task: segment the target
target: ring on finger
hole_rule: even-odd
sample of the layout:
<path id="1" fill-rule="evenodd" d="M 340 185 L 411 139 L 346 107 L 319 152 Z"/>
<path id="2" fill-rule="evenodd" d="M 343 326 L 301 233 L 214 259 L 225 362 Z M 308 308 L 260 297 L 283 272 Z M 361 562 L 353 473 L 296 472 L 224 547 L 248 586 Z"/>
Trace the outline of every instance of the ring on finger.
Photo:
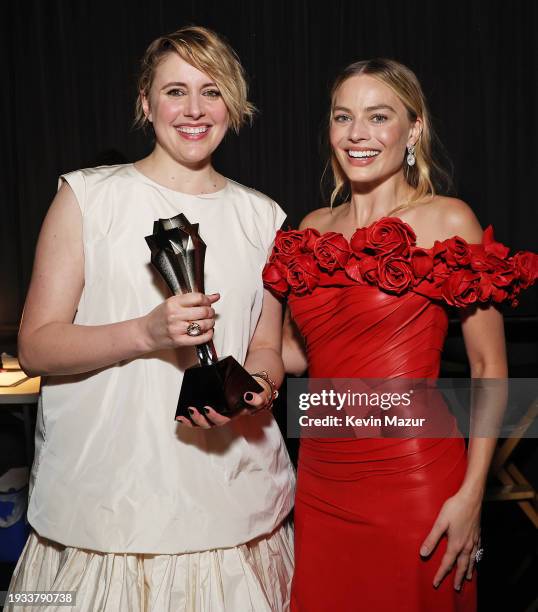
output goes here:
<path id="1" fill-rule="evenodd" d="M 476 563 L 480 562 L 482 560 L 484 553 L 484 549 L 485 548 L 481 547 L 477 549 L 477 550 L 474 557 Z"/>
<path id="2" fill-rule="evenodd" d="M 188 324 L 186 332 L 188 336 L 194 337 L 198 336 L 202 334 L 202 330 L 200 325 L 196 322 L 194 321 Z"/>

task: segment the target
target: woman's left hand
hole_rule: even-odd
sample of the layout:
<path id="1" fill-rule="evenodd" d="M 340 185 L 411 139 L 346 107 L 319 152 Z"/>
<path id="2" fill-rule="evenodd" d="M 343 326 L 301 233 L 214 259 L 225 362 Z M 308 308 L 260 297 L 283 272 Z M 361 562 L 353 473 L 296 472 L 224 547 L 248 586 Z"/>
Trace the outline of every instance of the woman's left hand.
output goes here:
<path id="1" fill-rule="evenodd" d="M 212 408 L 208 406 L 203 407 L 204 415 L 194 407 L 189 408 L 192 422 L 189 419 L 179 416 L 175 420 L 188 427 L 192 427 L 197 426 L 208 429 L 214 426 L 221 426 L 230 422 L 231 420 L 243 415 L 251 415 L 257 413 L 258 411 L 271 408 L 272 396 L 268 385 L 257 379 L 262 385 L 264 389 L 261 393 L 253 393 L 247 392 L 244 396 L 245 403 L 249 404 L 253 408 L 245 408 L 231 418 L 221 415 Z"/>
<path id="2" fill-rule="evenodd" d="M 433 551 L 442 536 L 446 533 L 448 539 L 446 551 L 434 579 L 433 586 L 437 588 L 456 562 L 456 568 L 454 582 L 454 588 L 460 591 L 464 576 L 471 581 L 477 551 L 480 547 L 480 520 L 482 496 L 474 492 L 469 493 L 461 490 L 444 503 L 435 522 L 431 531 L 424 541 L 420 549 L 421 556 L 426 557 Z"/>

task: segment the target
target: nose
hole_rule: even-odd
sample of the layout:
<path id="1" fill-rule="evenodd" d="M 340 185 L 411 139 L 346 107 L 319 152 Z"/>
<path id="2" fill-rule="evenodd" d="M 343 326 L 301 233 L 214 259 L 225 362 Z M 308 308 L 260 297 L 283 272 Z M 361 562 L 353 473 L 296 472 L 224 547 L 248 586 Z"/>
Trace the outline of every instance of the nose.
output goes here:
<path id="1" fill-rule="evenodd" d="M 197 119 L 204 115 L 204 113 L 200 98 L 198 94 L 190 94 L 187 99 L 187 104 L 185 109 L 184 114 L 196 120 Z"/>
<path id="2" fill-rule="evenodd" d="M 349 140 L 355 143 L 364 140 L 368 140 L 369 134 L 366 124 L 361 120 L 359 118 L 355 118 L 350 126 L 350 130 L 348 136 Z"/>

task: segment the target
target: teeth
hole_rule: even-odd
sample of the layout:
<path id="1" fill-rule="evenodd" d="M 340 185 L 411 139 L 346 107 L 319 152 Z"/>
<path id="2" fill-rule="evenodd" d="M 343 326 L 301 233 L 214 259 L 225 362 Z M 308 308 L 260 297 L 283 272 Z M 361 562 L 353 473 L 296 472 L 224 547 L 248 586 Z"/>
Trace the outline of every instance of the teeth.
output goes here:
<path id="1" fill-rule="evenodd" d="M 361 158 L 374 157 L 376 156 L 381 152 L 373 150 L 364 151 L 348 150 L 348 154 L 350 157 L 357 158 Z"/>
<path id="2" fill-rule="evenodd" d="M 206 132 L 209 128 L 205 126 L 203 127 L 176 127 L 177 131 L 188 134 L 198 134 Z"/>

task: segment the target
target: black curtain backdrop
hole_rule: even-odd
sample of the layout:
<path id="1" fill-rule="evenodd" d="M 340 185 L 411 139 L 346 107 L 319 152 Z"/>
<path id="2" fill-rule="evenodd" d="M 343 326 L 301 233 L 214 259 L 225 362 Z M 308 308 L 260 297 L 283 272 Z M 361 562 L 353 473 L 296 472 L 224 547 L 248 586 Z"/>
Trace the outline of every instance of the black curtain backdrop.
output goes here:
<path id="1" fill-rule="evenodd" d="M 290 225 L 294 227 L 307 212 L 323 204 L 319 184 L 326 155 L 319 144 L 328 109 L 328 88 L 337 71 L 352 61 L 378 56 L 393 57 L 416 70 L 428 98 L 439 135 L 454 165 L 456 194 L 471 204 L 483 225 L 494 224 L 497 238 L 515 248 L 536 249 L 537 209 L 536 185 L 538 6 L 534 0 L 494 3 L 471 1 L 353 1 L 309 2 L 305 0 L 171 1 L 11 0 L 2 3 L 2 52 L 0 58 L 3 87 L 1 120 L 3 124 L 0 247 L 0 324 L 18 323 L 30 274 L 37 234 L 62 172 L 115 159 L 116 152 L 130 162 L 144 156 L 152 147 L 148 137 L 131 129 L 138 61 L 148 43 L 159 35 L 189 23 L 206 25 L 225 35 L 240 55 L 250 77 L 251 98 L 260 110 L 253 127 L 244 129 L 239 137 L 229 135 L 216 155 L 215 164 L 224 174 L 270 195 L 288 212 Z M 525 295 L 517 315 L 536 315 L 537 291 Z"/>

